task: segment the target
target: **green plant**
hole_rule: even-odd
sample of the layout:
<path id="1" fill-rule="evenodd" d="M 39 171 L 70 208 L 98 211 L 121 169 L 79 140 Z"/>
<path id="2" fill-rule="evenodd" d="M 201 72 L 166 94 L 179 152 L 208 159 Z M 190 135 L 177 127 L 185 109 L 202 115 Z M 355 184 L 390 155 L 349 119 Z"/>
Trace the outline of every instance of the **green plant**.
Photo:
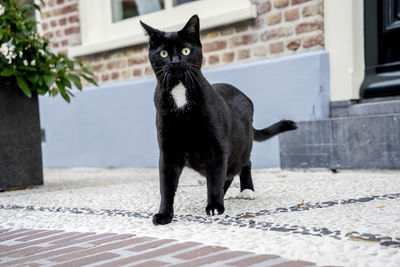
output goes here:
<path id="1" fill-rule="evenodd" d="M 93 74 L 88 67 L 83 65 L 79 60 L 72 60 L 63 54 L 55 54 L 49 51 L 48 46 L 50 41 L 36 33 L 36 28 L 37 22 L 33 17 L 29 15 L 35 9 L 40 11 L 40 6 L 35 3 L 34 0 L 22 1 L 26 4 L 22 4 L 14 0 L 0 0 L 0 81 L 4 83 L 12 81 L 17 83 L 19 87 L 27 97 L 31 97 L 36 92 L 41 95 L 48 93 L 53 96 L 60 94 L 68 103 L 72 95 L 73 84 L 77 89 L 82 90 L 81 78 L 93 84 L 97 85 L 93 78 Z"/>

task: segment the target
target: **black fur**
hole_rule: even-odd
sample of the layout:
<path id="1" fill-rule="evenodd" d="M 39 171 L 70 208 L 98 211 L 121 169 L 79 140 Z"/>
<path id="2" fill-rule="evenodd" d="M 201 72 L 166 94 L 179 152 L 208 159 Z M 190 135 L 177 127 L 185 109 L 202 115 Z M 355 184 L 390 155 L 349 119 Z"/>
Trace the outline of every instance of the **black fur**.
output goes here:
<path id="1" fill-rule="evenodd" d="M 182 169 L 187 166 L 206 176 L 208 201 L 205 212 L 209 215 L 220 214 L 224 213 L 224 195 L 228 189 L 235 175 L 240 174 L 241 191 L 248 189 L 254 190 L 251 175 L 251 166 L 250 157 L 253 141 L 263 141 L 279 133 L 297 128 L 295 123 L 291 121 L 282 121 L 262 130 L 253 130 L 253 105 L 250 99 L 234 86 L 222 83 L 210 85 L 201 73 L 202 51 L 199 32 L 199 18 L 195 15 L 190 19 L 182 30 L 177 32 L 163 32 L 155 29 L 141 22 L 149 37 L 149 58 L 158 82 L 155 90 L 154 101 L 157 110 L 156 121 L 159 147 L 160 151 L 159 164 L 161 200 L 159 212 L 153 216 L 153 223 L 157 225 L 170 223 L 174 215 L 173 208 L 174 197 Z M 187 104 L 180 108 L 175 104 L 171 91 L 178 83 L 182 83 L 186 89 Z M 186 56 L 182 54 L 182 48 L 190 48 L 191 52 Z M 169 56 L 163 57 L 159 54 L 161 50 L 167 51 Z"/>

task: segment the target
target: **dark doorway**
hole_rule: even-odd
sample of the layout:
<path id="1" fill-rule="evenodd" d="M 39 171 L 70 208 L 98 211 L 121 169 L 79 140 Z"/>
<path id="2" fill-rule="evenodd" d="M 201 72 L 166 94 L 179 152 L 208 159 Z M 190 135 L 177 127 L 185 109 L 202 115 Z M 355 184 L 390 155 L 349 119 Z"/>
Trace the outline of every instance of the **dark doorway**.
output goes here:
<path id="1" fill-rule="evenodd" d="M 400 0 L 364 0 L 364 5 L 365 65 L 365 78 L 361 87 L 360 94 L 362 98 L 400 95 Z"/>

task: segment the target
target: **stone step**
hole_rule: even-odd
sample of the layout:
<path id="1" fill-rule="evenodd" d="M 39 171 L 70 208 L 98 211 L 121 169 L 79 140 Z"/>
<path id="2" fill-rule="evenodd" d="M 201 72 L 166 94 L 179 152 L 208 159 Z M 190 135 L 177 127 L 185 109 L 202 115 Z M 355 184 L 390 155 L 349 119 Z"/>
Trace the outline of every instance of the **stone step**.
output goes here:
<path id="1" fill-rule="evenodd" d="M 281 134 L 279 139 L 280 143 L 280 152 L 281 168 L 286 169 L 311 168 L 348 169 L 400 169 L 400 113 L 351 117 L 344 117 L 313 121 L 299 122 L 297 130 Z"/>
<path id="2" fill-rule="evenodd" d="M 358 116 L 363 116 L 385 114 L 400 113 L 400 97 L 391 97 L 393 98 L 370 99 L 362 100 L 358 103 L 349 100 L 347 101 L 338 101 L 330 103 L 330 117 L 333 118 L 343 117 Z"/>

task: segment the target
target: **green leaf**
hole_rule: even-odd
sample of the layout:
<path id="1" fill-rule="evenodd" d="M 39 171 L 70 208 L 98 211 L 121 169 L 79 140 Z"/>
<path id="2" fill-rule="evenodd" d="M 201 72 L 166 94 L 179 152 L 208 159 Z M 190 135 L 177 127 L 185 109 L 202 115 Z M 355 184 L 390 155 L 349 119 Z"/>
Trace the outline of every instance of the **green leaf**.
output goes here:
<path id="1" fill-rule="evenodd" d="M 98 84 L 91 78 L 85 75 L 82 75 L 82 77 L 90 83 L 91 83 L 97 86 Z"/>
<path id="2" fill-rule="evenodd" d="M 47 87 L 50 88 L 54 83 L 56 79 L 56 76 L 53 74 L 50 75 L 49 73 L 48 75 L 44 75 L 43 78 L 45 82 Z"/>
<path id="3" fill-rule="evenodd" d="M 25 94 L 27 96 L 30 98 L 32 97 L 32 95 L 28 85 L 24 79 L 23 76 L 18 75 L 16 76 L 17 82 L 19 86 Z"/>
<path id="4" fill-rule="evenodd" d="M 67 75 L 66 75 L 68 79 L 72 81 L 79 90 L 82 90 L 82 86 L 81 81 L 79 77 L 79 76 L 73 74 L 69 74 Z"/>
<path id="5" fill-rule="evenodd" d="M 83 70 L 84 72 L 93 76 L 94 75 L 92 71 L 87 67 L 83 67 Z"/>
<path id="6" fill-rule="evenodd" d="M 70 103 L 70 98 L 68 94 L 67 94 L 65 90 L 65 86 L 62 82 L 58 81 L 56 81 L 56 83 L 60 93 L 65 100 L 69 103 Z"/>
<path id="7" fill-rule="evenodd" d="M 8 77 L 14 74 L 14 69 L 13 69 L 8 68 L 4 69 L 0 72 L 0 76 L 7 77 Z"/>
<path id="8" fill-rule="evenodd" d="M 27 78 L 32 84 L 36 84 L 38 82 L 39 76 L 38 74 L 34 74 L 32 75 L 28 75 Z"/>
<path id="9" fill-rule="evenodd" d="M 31 7 L 31 5 L 27 4 L 23 5 L 21 8 L 21 12 L 24 13 L 30 9 Z"/>

